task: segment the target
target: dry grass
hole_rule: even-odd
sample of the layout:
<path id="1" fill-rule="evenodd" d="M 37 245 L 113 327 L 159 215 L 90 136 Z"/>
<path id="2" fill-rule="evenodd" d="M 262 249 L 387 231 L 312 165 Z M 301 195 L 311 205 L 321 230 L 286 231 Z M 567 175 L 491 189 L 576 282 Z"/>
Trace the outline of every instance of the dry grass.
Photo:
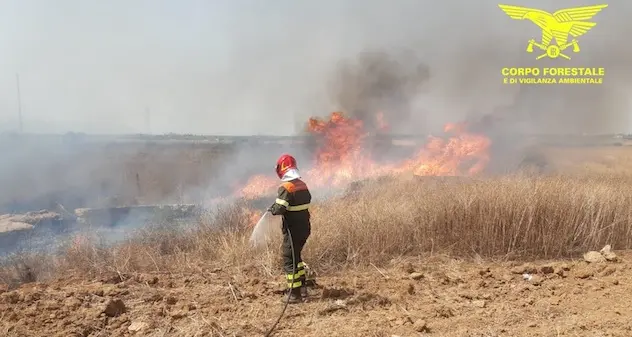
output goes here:
<path id="1" fill-rule="evenodd" d="M 632 178 L 625 177 L 547 176 L 534 177 L 516 175 L 504 177 L 476 180 L 422 178 L 418 181 L 401 180 L 369 187 L 361 193 L 338 202 L 335 209 L 345 212 L 334 211 L 318 218 L 318 235 L 312 241 L 309 251 L 319 257 L 319 261 L 342 263 L 355 263 L 380 262 L 393 256 L 438 251 L 460 255 L 501 256 L 509 254 L 515 257 L 543 257 L 548 258 L 566 256 L 610 243 L 619 248 L 628 248 L 631 242 L 632 197 L 627 191 L 632 182 Z"/>
<path id="2" fill-rule="evenodd" d="M 590 176 L 568 175 L 537 176 L 517 175 L 477 179 L 428 178 L 390 179 L 365 183 L 357 191 L 319 203 L 313 209 L 313 233 L 306 247 L 305 260 L 321 272 L 333 268 L 378 265 L 400 256 L 433 253 L 445 253 L 463 256 L 526 258 L 542 257 L 546 258 L 565 257 L 609 244 L 616 249 L 632 248 L 632 176 L 611 174 Z M 0 283 L 17 284 L 62 275 L 80 275 L 84 277 L 118 276 L 123 278 L 135 273 L 151 271 L 166 272 L 194 271 L 204 273 L 211 268 L 231 266 L 237 271 L 279 275 L 279 240 L 271 243 L 267 250 L 255 251 L 248 245 L 250 214 L 246 210 L 247 203 L 241 201 L 210 213 L 191 229 L 162 224 L 145 228 L 130 240 L 111 248 L 94 237 L 78 237 L 67 245 L 59 256 L 35 256 L 24 254 L 6 262 L 0 274 Z"/>

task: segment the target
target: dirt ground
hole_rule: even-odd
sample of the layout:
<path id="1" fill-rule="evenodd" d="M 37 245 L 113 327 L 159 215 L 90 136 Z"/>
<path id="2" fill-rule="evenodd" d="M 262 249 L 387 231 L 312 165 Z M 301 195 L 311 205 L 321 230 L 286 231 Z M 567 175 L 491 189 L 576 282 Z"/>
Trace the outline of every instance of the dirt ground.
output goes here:
<path id="1" fill-rule="evenodd" d="M 618 260 L 589 263 L 583 260 L 543 261 L 532 263 L 473 261 L 461 261 L 442 256 L 393 260 L 388 266 L 316 276 L 317 286 L 311 289 L 308 303 L 289 305 L 273 336 L 509 336 L 632 336 L 632 280 L 632 252 L 616 252 Z M 31 283 L 14 290 L 0 289 L 0 336 L 7 336 L 261 336 L 273 324 L 283 307 L 281 274 L 267 277 L 248 277 L 259 272 L 254 266 L 203 267 L 188 276 L 163 273 L 135 275 L 115 275 L 109 279 L 91 280 L 69 278 L 47 283 Z"/>

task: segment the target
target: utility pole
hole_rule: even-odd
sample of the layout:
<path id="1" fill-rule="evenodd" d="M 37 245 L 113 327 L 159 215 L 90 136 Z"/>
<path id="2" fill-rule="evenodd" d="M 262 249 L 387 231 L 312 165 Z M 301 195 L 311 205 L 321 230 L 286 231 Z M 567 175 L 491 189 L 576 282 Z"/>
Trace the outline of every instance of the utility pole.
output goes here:
<path id="1" fill-rule="evenodd" d="M 18 106 L 18 112 L 19 128 L 19 132 L 22 133 L 23 131 L 22 111 L 21 101 L 20 86 L 19 74 L 17 72 L 16 75 L 17 94 Z"/>

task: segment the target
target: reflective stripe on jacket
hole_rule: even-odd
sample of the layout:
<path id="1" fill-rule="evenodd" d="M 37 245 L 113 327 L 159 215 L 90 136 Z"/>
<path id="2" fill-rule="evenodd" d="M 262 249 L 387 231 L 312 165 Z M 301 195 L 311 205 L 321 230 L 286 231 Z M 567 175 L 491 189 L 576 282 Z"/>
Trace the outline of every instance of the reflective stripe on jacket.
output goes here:
<path id="1" fill-rule="evenodd" d="M 294 212 L 297 216 L 301 213 L 306 213 L 309 219 L 309 208 L 311 200 L 311 194 L 306 184 L 300 179 L 295 179 L 290 181 L 282 183 L 278 190 L 277 197 L 271 209 L 272 214 L 277 215 L 284 215 L 285 218 L 292 217 L 298 220 L 302 217 L 296 217 L 289 215 Z M 291 222 L 292 219 L 286 219 Z"/>

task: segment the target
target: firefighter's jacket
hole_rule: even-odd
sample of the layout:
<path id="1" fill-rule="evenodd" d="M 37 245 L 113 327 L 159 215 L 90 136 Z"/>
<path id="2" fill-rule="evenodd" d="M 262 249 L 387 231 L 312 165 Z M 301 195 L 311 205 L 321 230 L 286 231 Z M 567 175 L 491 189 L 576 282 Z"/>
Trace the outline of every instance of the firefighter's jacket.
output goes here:
<path id="1" fill-rule="evenodd" d="M 309 208 L 311 200 L 311 194 L 306 184 L 300 179 L 296 179 L 282 183 L 278 190 L 277 197 L 274 204 L 270 208 L 271 213 L 274 215 L 283 215 L 283 231 L 288 225 L 290 228 L 301 227 L 306 227 L 310 226 L 310 217 Z"/>

